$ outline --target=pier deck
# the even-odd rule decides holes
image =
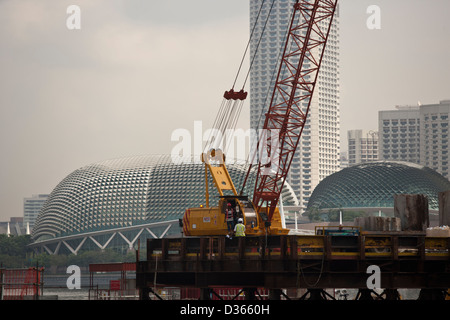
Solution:
[[[150,288],[156,285],[205,288],[227,287],[281,289],[286,288],[313,288],[317,289],[336,288],[367,288],[368,273],[367,268],[372,265],[379,266],[381,273],[381,288],[391,289],[404,288],[432,289],[447,290],[450,286],[450,238],[427,237],[423,234],[405,234],[400,232],[387,234],[364,234],[357,236],[331,236],[299,235],[235,238],[231,240],[224,237],[208,237],[152,239],[147,240],[147,259],[137,263],[137,286],[142,289]]]

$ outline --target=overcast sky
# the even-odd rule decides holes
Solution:
[[[171,133],[178,128],[193,130],[193,121],[202,120],[205,128],[212,125],[224,91],[230,89],[249,36],[249,0],[199,0],[181,1],[125,0],[67,1],[45,0],[0,0],[0,222],[23,214],[23,198],[40,193],[50,193],[63,178],[80,167],[103,160],[130,155],[169,153],[176,143],[171,141]],[[341,139],[345,151],[347,129],[377,129],[378,111],[392,108],[396,105],[433,103],[450,98],[450,2],[446,0],[340,0],[340,71]],[[81,30],[68,30],[66,8],[73,3],[81,8]],[[376,4],[381,10],[381,30],[369,30],[366,25],[368,6]],[[245,129],[249,127],[249,104],[247,100],[239,126]]]

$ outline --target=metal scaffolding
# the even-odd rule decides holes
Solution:
[[[33,268],[9,269],[0,269],[0,300],[23,300],[27,299],[34,300],[38,300],[43,294],[43,276],[44,268],[32,267]]]

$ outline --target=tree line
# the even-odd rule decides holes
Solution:
[[[12,236],[8,236],[4,234],[0,234],[0,268],[23,268],[39,266],[49,270],[51,273],[55,272],[59,269],[64,269],[71,265],[76,265],[82,267],[87,267],[91,264],[96,263],[125,262],[131,262],[135,261],[135,253],[132,251],[125,254],[112,249],[98,250],[80,252],[76,255],[72,254],[64,255],[50,255],[46,253],[37,254],[27,246],[32,243],[30,235]]]

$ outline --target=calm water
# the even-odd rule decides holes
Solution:
[[[70,290],[66,288],[44,288],[44,296],[57,296],[57,300],[89,300],[89,289],[85,288]],[[400,289],[399,292],[402,297],[402,299],[407,300],[416,300],[419,294],[419,290],[412,290]],[[351,289],[347,289],[347,295],[348,293],[347,300],[353,300],[356,296],[358,290]],[[336,292],[335,299],[341,299],[344,297],[339,295],[339,292]]]
[[[58,300],[89,300],[89,276],[81,276],[81,289],[75,289],[71,290],[66,287],[67,275],[46,275],[44,281],[44,296],[47,297],[53,296],[54,299],[57,295]],[[98,274],[93,277],[93,284],[96,288],[103,289],[109,289],[110,281],[120,279],[120,274]],[[413,290],[399,289],[399,292],[403,300],[414,300],[418,297],[420,290]],[[359,290],[351,289],[346,290],[347,299],[351,300],[355,298]],[[343,297],[340,291],[336,291],[334,295],[336,299],[342,299]],[[135,277],[135,275],[128,275],[127,278],[131,279]],[[332,294],[332,290],[328,293]]]
[[[88,275],[81,275],[81,289],[67,289],[67,283],[68,275],[46,275],[44,278],[44,286],[43,293],[44,297],[48,297],[53,296],[54,299],[56,295],[58,300],[89,300],[89,294],[90,280]],[[120,273],[113,273],[109,274],[97,274],[93,276],[93,287],[100,289],[108,289],[110,286],[110,281],[120,279]],[[127,275],[127,279],[131,279],[136,278],[134,274],[130,275]]]
[[[71,290],[70,290],[66,288],[44,288],[44,297],[57,296],[57,300],[88,300],[89,290],[88,288],[75,289]]]

